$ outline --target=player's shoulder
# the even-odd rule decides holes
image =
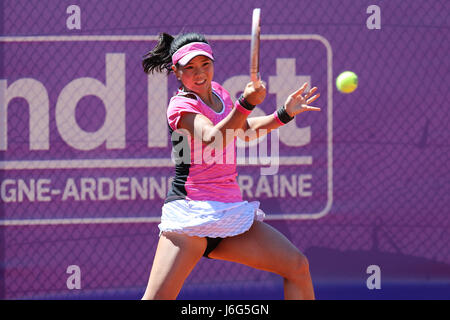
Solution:
[[[182,104],[194,105],[198,104],[198,96],[193,93],[180,90],[178,90],[178,92],[173,96],[171,98],[169,102],[169,107],[177,105],[184,105]]]
[[[213,90],[218,93],[226,92],[226,89],[223,87],[218,83],[214,81],[211,81],[211,85]]]
[[[221,96],[224,101],[231,97],[228,91],[222,86],[218,83],[213,81],[211,83],[212,88],[215,92]]]
[[[194,93],[185,91],[181,88],[179,88],[177,92],[171,99],[171,101],[174,100],[178,100],[183,101],[183,99],[190,99],[196,101],[198,101],[198,96],[195,94]]]
[[[196,95],[188,92],[180,91],[170,99],[169,104],[167,110],[167,114],[177,114],[180,112],[185,111],[197,113],[201,113],[201,104]]]

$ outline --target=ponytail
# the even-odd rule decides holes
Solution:
[[[175,38],[169,34],[165,33],[160,33],[158,43],[153,49],[143,56],[142,65],[145,73],[160,72],[166,70],[168,74],[173,70],[171,69],[172,63],[172,56],[178,49],[187,44],[193,42],[201,42],[208,43],[206,39],[202,34],[196,33],[188,33],[179,35]]]
[[[145,73],[151,73],[155,71],[160,72],[167,70],[167,73],[170,73],[171,69],[172,61],[170,49],[173,41],[174,37],[169,34],[165,33],[160,33],[159,37],[159,41],[157,45],[153,49],[143,56],[142,65]]]

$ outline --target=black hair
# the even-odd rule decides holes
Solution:
[[[192,42],[201,42],[208,43],[204,35],[193,32],[179,35],[174,37],[167,33],[159,33],[159,40],[156,46],[150,51],[143,56],[142,65],[145,73],[160,72],[166,70],[168,74],[173,70],[171,69],[172,63],[172,55],[181,47]]]

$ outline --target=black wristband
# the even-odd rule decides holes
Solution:
[[[286,124],[295,118],[293,117],[291,117],[286,110],[284,106],[281,107],[277,109],[277,115],[279,119],[282,123]]]
[[[250,111],[252,111],[255,107],[256,106],[249,103],[248,102],[244,97],[242,94],[238,100],[240,105],[246,109]]]

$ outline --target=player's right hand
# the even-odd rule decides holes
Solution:
[[[261,104],[264,100],[266,96],[266,90],[265,83],[261,81],[260,80],[260,84],[258,88],[255,88],[253,82],[249,82],[246,86],[243,95],[246,101],[251,104],[253,105],[257,105]]]

